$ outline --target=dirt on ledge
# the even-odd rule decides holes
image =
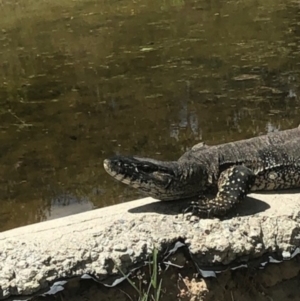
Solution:
[[[217,275],[217,278],[199,278],[195,273],[195,268],[192,262],[182,257],[180,264],[184,263],[184,268],[177,268],[173,266],[169,266],[166,270],[160,271],[158,279],[162,279],[162,286],[161,295],[159,300],[166,301],[231,301],[237,300],[240,301],[280,301],[287,300],[300,301],[300,256],[296,256],[294,259],[277,264],[269,264],[263,269],[246,268],[235,270],[227,270]],[[104,301],[139,300],[139,295],[135,289],[126,280],[117,286],[108,288],[92,280],[72,279],[65,285],[65,289],[54,296],[39,297],[35,297],[31,300],[40,301],[52,301],[56,300],[73,301],[92,301],[99,300]],[[131,278],[141,290],[147,291],[150,279],[148,267],[145,267],[134,274]]]

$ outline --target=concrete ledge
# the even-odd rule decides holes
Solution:
[[[162,202],[149,198],[134,201],[28,226],[7,231],[0,234],[0,299],[4,299],[12,295],[22,295],[31,294],[47,286],[52,282],[62,278],[82,275],[86,273],[95,275],[101,279],[105,279],[117,272],[115,261],[124,272],[130,269],[135,263],[143,261],[152,251],[154,245],[159,249],[166,248],[180,239],[185,241],[193,255],[202,263],[206,265],[227,265],[240,258],[247,260],[257,258],[268,252],[284,253],[286,257],[295,249],[300,246],[300,193],[296,192],[274,194],[252,194],[238,209],[239,216],[222,221],[218,219],[205,219],[188,221],[178,212],[187,205],[181,202]]]

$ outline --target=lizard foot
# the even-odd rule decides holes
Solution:
[[[183,214],[190,213],[192,214],[186,218],[190,219],[192,216],[196,216],[202,218],[211,218],[216,215],[215,214],[216,208],[212,208],[206,205],[206,202],[208,202],[208,199],[203,197],[198,201],[191,201],[188,207],[184,209]],[[223,211],[222,210],[218,210],[217,215],[222,215],[226,214],[225,209],[223,214],[219,211]]]

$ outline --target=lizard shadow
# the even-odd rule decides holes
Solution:
[[[190,205],[191,200],[178,200],[174,201],[165,201],[155,202],[148,204],[129,209],[128,211],[131,213],[135,213],[152,212],[168,215],[176,215],[184,212]],[[239,204],[228,213],[224,218],[230,218],[236,216],[247,216],[255,214],[261,212],[265,211],[270,208],[270,205],[265,202],[260,200],[253,197],[248,196],[244,201]]]

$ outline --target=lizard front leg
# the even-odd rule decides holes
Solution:
[[[193,207],[193,212],[200,213],[207,212],[208,216],[212,215],[215,216],[220,216],[224,215],[237,204],[243,200],[249,192],[255,181],[255,176],[252,170],[242,165],[235,165],[223,171],[220,175],[218,182],[218,191],[216,196],[212,199],[207,199],[203,201],[199,200],[198,206]]]

